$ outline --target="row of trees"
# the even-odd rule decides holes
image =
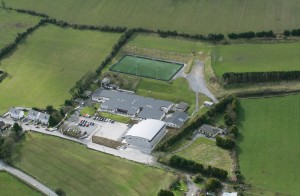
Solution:
[[[186,38],[190,38],[200,40],[217,41],[223,40],[226,37],[222,34],[212,34],[212,33],[207,35],[207,36],[199,34],[194,34],[194,35],[183,33],[179,33],[176,31],[169,31],[157,30],[157,34],[158,33],[160,37],[177,36],[183,37]]]
[[[1,70],[0,71],[0,83],[9,75],[7,73]]]
[[[229,138],[225,138],[218,136],[216,138],[216,145],[222,148],[227,149],[233,149],[235,146],[235,141],[233,139]]]
[[[285,30],[284,33],[284,34],[286,37],[291,36],[300,36],[300,29],[294,29],[290,31],[289,30]]]
[[[272,32],[274,31],[262,31],[258,32],[248,31],[250,32],[234,33],[229,33],[228,36],[229,39],[236,39],[245,38],[249,39],[257,37],[260,38],[274,38],[277,36]]]
[[[191,172],[197,173],[201,173],[208,176],[211,176],[224,180],[227,178],[228,174],[228,172],[222,169],[221,169],[214,167],[209,166],[205,168],[203,165],[192,160],[188,160],[177,155],[173,155],[170,159],[169,164],[173,167]]]
[[[19,124],[15,123],[14,124],[9,135],[8,136],[4,138],[5,137],[0,136],[0,158],[4,160],[3,161],[9,164],[13,163],[12,162],[12,156],[13,148],[15,145],[20,139],[23,133],[22,128]]]
[[[238,83],[257,82],[264,82],[279,81],[286,80],[284,81],[293,80],[300,80],[300,71],[275,71],[271,72],[240,72],[242,73],[228,72],[223,74],[223,80],[228,84]]]

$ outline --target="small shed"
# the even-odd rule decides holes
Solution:
[[[204,101],[204,106],[209,107],[213,106],[215,104],[212,102],[208,101]]]

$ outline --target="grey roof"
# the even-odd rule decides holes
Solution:
[[[34,110],[29,110],[28,115],[30,117],[35,117],[36,118],[38,116],[39,112]]]
[[[50,115],[49,115],[45,113],[40,113],[38,117],[39,120],[43,120],[44,122],[44,120],[49,121]]]
[[[5,123],[2,121],[0,121],[0,127],[1,129],[4,125],[5,127]]]
[[[209,125],[205,124],[201,126],[200,129],[200,130],[210,134],[214,135],[220,132],[222,130],[217,127],[216,127]]]
[[[15,108],[11,108],[9,111],[9,113],[13,114],[18,115],[21,113],[21,110]]]
[[[180,127],[183,125],[188,118],[188,114],[184,112],[177,111],[175,112],[169,117],[165,119],[165,122],[168,123],[172,123]]]
[[[188,107],[189,105],[187,104],[189,103],[181,102],[177,104],[176,108],[182,110],[186,110]]]
[[[143,118],[146,119],[160,119],[164,113],[161,109],[161,107],[166,107],[166,108],[170,107],[173,103],[168,101],[160,100],[147,97],[139,96],[132,93],[123,92],[110,90],[97,89],[93,95],[92,96],[93,99],[98,99],[96,98],[105,97],[110,99],[101,104],[101,108],[104,109],[109,109],[111,110],[118,109],[127,111],[128,114],[132,115],[136,114],[139,110],[142,110],[138,113],[137,117]]]

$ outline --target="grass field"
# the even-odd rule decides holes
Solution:
[[[266,44],[253,44],[243,45],[245,44],[235,45],[217,46],[212,52],[212,64],[217,76],[221,77],[225,72],[253,72],[276,71],[287,71],[300,70],[300,42],[290,43]]]
[[[183,64],[180,64],[150,59],[132,56],[124,56],[123,58],[110,68],[111,71],[115,71],[117,72],[124,73],[132,75],[139,76],[156,79],[159,80],[169,81],[183,66]]]
[[[253,99],[241,99],[240,102],[241,107],[239,113],[240,130],[241,136],[239,140],[239,148],[238,152],[241,171],[247,182],[260,189],[294,195],[299,195],[300,189],[299,183],[300,181],[300,144],[299,140],[300,134],[300,126],[299,122],[300,114],[300,95],[292,95],[290,96],[269,98]]]
[[[124,116],[122,116],[118,115],[105,112],[102,112],[97,115],[105,118],[108,118],[118,122],[124,123],[128,123],[131,119],[131,118]]]
[[[181,39],[171,38],[170,37],[164,38],[157,36],[153,35],[139,34],[129,41],[127,45],[129,46],[141,48],[155,49],[158,50],[180,53],[190,54],[194,52],[196,53],[199,52],[206,52],[209,48],[210,44],[204,42],[200,42],[192,40]]]
[[[69,195],[95,195],[96,192],[99,195],[156,195],[161,188],[169,185],[170,181],[173,177],[170,173],[139,164],[123,159],[90,150],[79,144],[55,137],[34,133],[28,133],[24,139],[19,143],[14,152],[14,165],[39,179],[47,185],[54,188],[61,187]]]
[[[5,80],[0,83],[0,113],[4,112],[11,106],[30,106],[44,107],[51,104],[57,106],[63,103],[65,99],[70,98],[69,90],[86,72],[95,70],[106,56],[110,53],[112,46],[119,38],[120,34],[103,33],[94,31],[82,31],[70,29],[64,29],[51,25],[47,25],[37,30],[24,41],[13,54],[1,62],[0,69],[4,69],[9,75]]]
[[[0,49],[1,49],[8,44],[13,43],[18,33],[23,32],[28,28],[33,26],[37,24],[39,22],[40,18],[15,12],[16,11],[6,10],[0,9]]]
[[[42,196],[42,194],[35,190],[30,187],[19,180],[13,176],[4,171],[0,171],[0,191],[1,189],[0,195],[3,196],[14,196],[18,195],[27,196]]]
[[[229,151],[228,151],[216,146],[215,142],[207,139],[205,138],[199,138],[194,142],[193,141],[192,145],[176,153],[178,155],[187,159],[195,161],[205,165],[209,165],[226,170],[231,176],[233,160],[231,159]]]
[[[184,1],[176,0],[154,0],[150,1],[130,0],[124,0],[121,2],[117,0],[91,0],[87,1],[83,0],[70,0],[66,1],[56,0],[47,1],[35,0],[9,0],[6,5],[11,7],[29,9],[44,13],[56,18],[65,20],[73,23],[102,25],[135,27],[141,27],[154,29],[175,30],[188,33],[201,33],[206,34],[214,32],[220,33],[252,31],[270,30],[283,32],[286,29],[299,28],[300,24],[300,7],[299,0],[275,0],[250,0],[225,0],[227,1],[215,0],[211,1],[205,0],[188,0]]]

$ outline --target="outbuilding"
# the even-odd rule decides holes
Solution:
[[[209,107],[213,106],[215,104],[212,102],[208,101],[204,101],[204,106]]]
[[[133,125],[131,129],[128,131],[124,137],[127,144],[144,149],[150,150],[154,148],[157,143],[162,139],[165,133],[166,127],[166,123],[162,121],[158,120],[151,119],[147,119],[142,121],[137,124]]]
[[[164,121],[166,122],[166,126],[174,128],[181,128],[186,121],[187,121],[188,117],[189,117],[187,113],[179,111],[177,111],[171,114],[169,114],[169,115]]]

